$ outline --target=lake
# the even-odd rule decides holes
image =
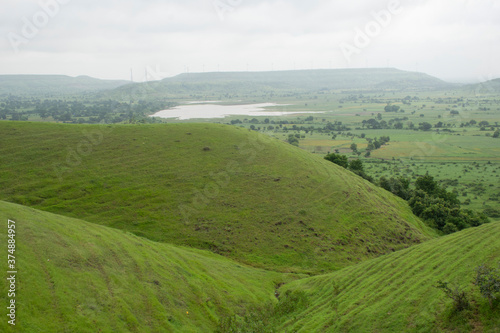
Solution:
[[[179,120],[200,119],[223,118],[230,116],[240,115],[243,116],[278,116],[309,113],[314,113],[305,111],[292,112],[265,110],[269,107],[280,106],[286,106],[285,104],[265,103],[241,105],[224,105],[212,104],[217,102],[215,101],[210,101],[210,104],[199,104],[202,103],[208,103],[206,102],[192,102],[188,105],[183,105],[175,107],[171,109],[160,111],[150,117],[169,118],[174,118]],[[324,113],[322,112],[313,112],[316,113]]]

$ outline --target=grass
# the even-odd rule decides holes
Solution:
[[[274,292],[276,285],[292,280],[292,276],[247,267],[210,252],[157,243],[122,231],[13,204],[0,201],[0,219],[4,227],[0,230],[1,248],[7,255],[7,218],[16,222],[16,297],[17,315],[15,328],[10,327],[4,317],[0,322],[0,332],[188,332],[213,331],[221,317],[242,312],[247,308],[267,302],[276,302]],[[10,301],[7,297],[6,283],[2,283],[0,298],[5,318],[5,305]]]
[[[0,199],[128,231],[155,241],[206,249],[254,266],[286,272],[324,273],[410,246],[435,237],[435,233],[414,216],[404,201],[323,159],[278,140],[245,129],[215,124],[185,124],[97,126],[11,122],[1,122],[0,127]]]
[[[490,332],[500,332],[500,303],[493,310],[489,306],[488,301],[480,296],[477,290],[472,284],[474,268],[481,263],[488,263],[496,267],[500,257],[500,222],[495,222],[479,227],[470,229],[427,242],[399,252],[364,262],[330,274],[298,280],[284,286],[278,291],[283,295],[300,295],[308,305],[305,309],[293,310],[270,319],[279,332],[467,332],[473,331]],[[445,297],[444,293],[435,287],[438,280],[461,284],[473,297],[473,309],[467,312],[453,313],[451,300]]]

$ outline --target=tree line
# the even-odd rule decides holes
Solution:
[[[489,222],[488,217],[483,213],[461,208],[461,204],[456,194],[452,192],[447,191],[445,187],[439,185],[437,181],[431,176],[427,174],[423,176],[419,176],[412,187],[410,179],[404,177],[394,178],[381,177],[378,182],[375,182],[372,177],[366,174],[361,160],[357,159],[349,161],[346,155],[331,153],[323,157],[327,160],[349,170],[367,180],[381,187],[407,201],[413,212],[417,216],[421,218],[430,226],[446,234],[450,234],[471,227],[475,227]]]

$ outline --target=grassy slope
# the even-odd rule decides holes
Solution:
[[[0,233],[2,251],[7,254],[6,240],[7,218],[16,221],[17,293],[17,323],[14,332],[97,332],[166,332],[207,332],[213,330],[220,315],[241,311],[244,307],[275,300],[273,294],[276,284],[283,282],[288,278],[279,274],[246,267],[209,252],[156,243],[125,232],[0,201],[0,219],[2,226]],[[2,283],[0,302],[4,311],[7,301],[6,283]],[[0,332],[10,332],[7,322],[4,317],[0,322]]]
[[[152,240],[207,249],[256,266],[291,272],[326,272],[416,244],[434,236],[411,212],[404,201],[321,158],[273,138],[244,129],[214,124],[128,125],[110,127],[2,122],[0,126],[0,199],[129,231]],[[91,144],[84,133],[94,133]]]
[[[486,301],[475,295],[480,307],[482,315],[472,314],[469,322],[454,325],[446,324],[451,304],[442,291],[433,287],[438,280],[461,284],[468,289],[472,288],[471,282],[474,268],[481,263],[496,265],[500,257],[500,222],[495,222],[476,228],[469,229],[444,237],[386,256],[358,264],[328,275],[314,277],[297,281],[283,287],[282,293],[288,290],[304,290],[311,301],[306,311],[297,313],[282,326],[282,330],[305,332],[338,332],[439,332],[453,330],[462,332],[472,330],[490,332],[500,332],[500,317],[490,312]]]

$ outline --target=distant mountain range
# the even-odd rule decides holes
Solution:
[[[16,95],[43,96],[47,97],[64,95],[88,93],[104,90],[114,89],[130,82],[117,80],[103,80],[94,78],[87,76],[83,76],[73,77],[61,75],[0,75],[0,96],[11,94]]]
[[[387,68],[380,69],[350,69],[316,70],[277,71],[267,72],[223,72],[201,73],[186,73],[162,80],[123,86],[108,94],[108,98],[126,98],[126,96],[149,96],[175,98],[180,96],[203,95],[216,95],[234,94],[250,96],[260,96],[267,93],[284,93],[330,91],[361,91],[365,92],[380,91],[421,91],[453,89],[461,85],[449,83],[423,73],[410,72]]]
[[[60,75],[0,75],[0,96],[8,94],[52,97],[64,95],[96,93],[99,97],[118,99],[127,99],[131,96],[174,98],[187,95],[206,94],[257,94],[263,92],[311,92],[324,90],[351,91],[419,91],[444,90],[460,88],[465,90],[498,91],[500,87],[500,79],[490,81],[477,85],[464,85],[447,82],[424,73],[404,71],[392,68],[369,68],[367,69],[329,69],[259,72],[222,72],[200,73],[185,73],[159,81],[153,81],[141,83],[133,83],[121,80],[103,80],[84,76],[72,77]]]
[[[221,84],[231,82],[239,82],[256,83],[277,88],[317,90],[368,89],[440,89],[453,87],[457,86],[449,83],[423,73],[411,72],[399,70],[391,68],[372,68],[370,69],[333,69],[257,72],[229,72],[209,73],[183,74],[162,80],[164,84],[180,82],[187,84],[209,82]]]

